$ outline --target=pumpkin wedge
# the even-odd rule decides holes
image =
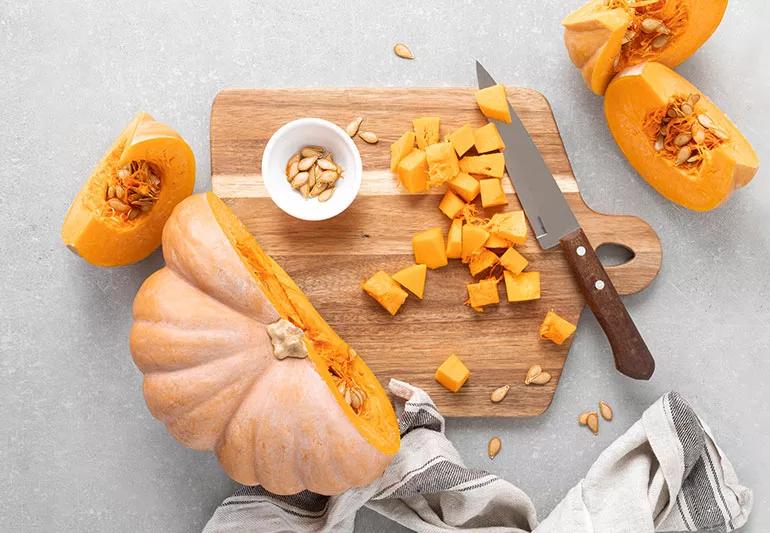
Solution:
[[[338,494],[352,487],[364,486],[380,476],[399,448],[399,432],[395,414],[386,393],[364,361],[326,323],[287,273],[262,250],[245,227],[217,196],[207,193],[188,197],[175,208],[163,229],[163,250],[166,266],[146,279],[134,301],[130,346],[135,363],[144,375],[143,392],[150,411],[181,444],[197,450],[214,450],[224,470],[235,480],[246,485],[259,484],[277,494],[292,494],[307,490],[326,495]]]
[[[109,149],[81,189],[67,212],[61,231],[62,240],[73,251],[90,263],[100,266],[120,266],[136,262],[148,256],[160,245],[163,226],[176,204],[193,192],[195,178],[195,160],[193,152],[181,136],[173,129],[156,121],[148,113],[139,113],[122,132]]]
[[[725,114],[693,85],[669,68],[657,63],[646,63],[628,69],[617,76],[608,87],[605,97],[605,113],[610,131],[630,163],[649,184],[665,197],[678,204],[696,211],[710,210],[724,202],[734,190],[747,184],[754,176],[758,167],[758,158],[752,146]]]
[[[673,68],[687,59],[706,41],[719,25],[727,6],[727,0],[635,0],[590,0],[563,20],[565,44],[572,62],[581,70],[585,82],[594,93],[602,95],[613,76],[628,67],[648,61],[656,61]]]

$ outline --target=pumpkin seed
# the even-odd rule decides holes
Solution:
[[[694,163],[700,160],[701,158],[701,156],[697,154],[696,155],[689,158],[688,158],[686,162],[689,163]]]
[[[643,19],[640,25],[642,31],[646,33],[650,33],[657,32],[661,26],[664,26],[662,21],[658,19],[650,17]]]
[[[291,157],[287,163],[287,166],[291,166],[294,163],[298,163],[300,159],[300,155],[298,152]]]
[[[334,187],[330,187],[322,191],[318,196],[318,200],[319,202],[323,202],[328,201],[331,197],[334,191]]]
[[[532,379],[529,384],[540,385],[544,385],[550,381],[552,376],[547,371],[543,371]]]
[[[717,126],[715,126],[711,128],[712,133],[716,136],[721,140],[727,140],[729,137],[726,131],[721,128]]]
[[[123,197],[125,193],[125,190],[123,186],[119,185],[115,185],[115,196],[119,198]]]
[[[581,413],[578,418],[578,421],[580,425],[586,425],[587,423],[588,416],[592,413],[591,411],[588,411]]]
[[[495,436],[496,437],[492,437],[488,443],[488,455],[490,459],[494,459],[501,449],[501,441],[499,437]]]
[[[318,150],[317,147],[305,147],[299,152],[302,158],[320,157],[322,150]]]
[[[299,171],[305,171],[311,168],[318,158],[318,155],[310,156],[305,157],[299,161],[298,166]]]
[[[131,209],[128,211],[127,218],[129,220],[134,220],[140,213],[141,212],[137,209]]]
[[[685,103],[681,104],[680,109],[685,116],[688,116],[693,113],[693,109],[691,105],[688,103]]]
[[[108,205],[117,212],[124,213],[130,211],[130,206],[126,204],[121,200],[117,198],[112,198],[107,201]]]
[[[599,411],[601,415],[605,420],[610,421],[613,419],[613,411],[611,407],[604,401],[599,401]]]
[[[372,132],[366,131],[363,131],[359,132],[359,137],[369,144],[375,144],[378,142],[378,138],[376,134]]]
[[[701,113],[697,117],[699,123],[706,128],[712,129],[715,125],[712,119],[706,114]]]
[[[363,117],[358,117],[352,121],[346,126],[345,130],[348,135],[352,138],[356,135],[363,121]]]
[[[351,405],[352,401],[352,399],[351,390],[348,388],[347,387],[344,393],[344,398],[345,402],[349,405]]]
[[[670,36],[666,34],[660,34],[653,39],[651,43],[652,48],[657,49],[663,48],[670,40]]]
[[[344,395],[345,392],[347,387],[344,381],[340,381],[338,384],[337,389],[340,394]]]
[[[498,388],[493,391],[490,395],[490,400],[494,403],[498,403],[502,401],[506,396],[510,388],[510,385],[505,385]]]
[[[288,174],[288,176],[289,180],[290,180],[296,176],[299,172],[298,163],[298,161],[293,161],[295,162],[290,163]]]
[[[336,170],[336,165],[328,159],[322,158],[317,161],[317,164],[320,169],[328,171],[329,170]]]
[[[524,382],[528,386],[534,378],[541,373],[542,373],[542,369],[540,365],[532,365],[528,370]]]
[[[688,98],[688,102],[689,102],[691,106],[695,106],[695,105],[700,99],[700,94],[694,93],[696,94],[691,94]]]
[[[687,146],[682,146],[679,151],[676,158],[675,165],[680,165],[686,161],[690,157],[692,152],[691,148]]]
[[[361,407],[362,403],[360,397],[356,394],[355,389],[350,395],[350,406],[355,410],[359,409]]]
[[[676,118],[677,116],[677,112],[675,108],[670,106],[667,112],[667,116],[671,118]]]
[[[111,184],[108,188],[107,195],[107,199],[114,198],[116,194],[115,191],[115,187],[112,185]]]
[[[393,48],[394,53],[399,57],[410,60],[414,59],[414,56],[410,49],[403,43],[396,43]]]
[[[588,414],[586,420],[586,424],[591,431],[594,435],[598,434],[599,426],[599,420],[597,415],[594,411]]]
[[[308,184],[307,183],[299,187],[299,191],[302,195],[304,198],[308,198],[309,190]]]
[[[685,133],[680,134],[675,137],[674,142],[675,145],[680,147],[685,145],[689,143],[692,138],[693,137],[689,134]]]
[[[311,189],[309,193],[310,198],[311,197],[315,197],[319,195],[327,188],[327,184],[320,182],[316,182],[314,186]]]
[[[356,351],[352,348],[349,348],[348,351],[348,361],[352,361],[358,357],[358,355]]]
[[[663,135],[659,135],[656,140],[655,142],[654,149],[659,152],[659,151],[663,150],[665,141],[665,136]]]
[[[292,187],[296,189],[304,185],[308,182],[309,176],[309,172],[301,172],[297,174],[291,182]]]
[[[333,184],[337,180],[338,176],[337,171],[325,170],[318,175],[317,180],[329,184]]]
[[[705,131],[699,128],[694,131],[692,136],[694,141],[698,144],[702,144],[705,140]]]

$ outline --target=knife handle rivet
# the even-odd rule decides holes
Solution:
[[[602,290],[605,286],[605,284],[603,280],[599,279],[594,283],[595,288],[598,290]]]
[[[578,246],[576,250],[576,252],[578,256],[582,257],[584,256],[586,252],[586,248],[582,246]]]

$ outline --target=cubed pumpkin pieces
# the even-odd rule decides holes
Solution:
[[[426,278],[427,266],[424,264],[415,264],[399,271],[392,275],[393,279],[416,296],[421,299],[423,298]]]
[[[446,138],[450,141],[454,148],[458,157],[461,157],[474,145],[475,141],[474,129],[470,125],[466,124],[460,128],[449,134]]]
[[[486,225],[486,229],[490,232],[490,234],[509,241],[515,244],[522,244],[526,241],[527,233],[527,223],[523,211],[514,211],[494,214]]]
[[[478,90],[476,93],[476,101],[482,113],[488,118],[502,121],[506,123],[511,123],[511,118],[504,86],[497,84],[497,85]]]
[[[503,177],[505,165],[504,155],[501,153],[492,153],[475,156],[465,156],[459,162],[459,166],[461,171],[466,173],[499,178]]]
[[[473,224],[466,224],[462,226],[462,251],[461,255],[463,262],[469,262],[472,255],[477,251],[483,247],[489,236],[489,232],[481,226]]]
[[[422,117],[412,120],[418,148],[423,149],[432,144],[439,142],[440,134],[439,135],[440,121],[440,117]]]
[[[459,218],[452,221],[447,237],[446,250],[446,254],[448,258],[460,258],[462,255],[462,234],[463,220]]]
[[[539,332],[541,338],[548,339],[557,344],[560,345],[574,333],[576,329],[575,325],[564,319],[557,314],[551,309],[546,315],[540,327]]]
[[[540,298],[540,272],[523,272],[516,274],[508,271],[504,271],[504,278],[506,290],[506,294],[508,302],[517,302],[535,300]]]
[[[399,180],[404,187],[410,192],[422,192],[428,189],[428,166],[425,152],[419,149],[415,149],[400,161],[397,167]]]
[[[463,211],[466,204],[461,198],[454,194],[451,190],[447,190],[444,195],[439,205],[439,208],[445,215],[451,219],[458,217]]]
[[[378,271],[371,277],[362,284],[363,290],[373,298],[392,315],[396,314],[408,296],[407,292],[402,289],[385,271]]]
[[[390,147],[391,158],[390,161],[390,168],[391,172],[396,172],[399,164],[405,157],[411,153],[414,148],[415,140],[415,135],[413,131],[407,131],[395,142]]]
[[[480,191],[479,181],[467,174],[462,172],[459,172],[454,179],[451,180],[448,185],[453,192],[465,200],[465,202],[470,202],[474,200]]]
[[[460,358],[453,354],[448,357],[437,369],[435,375],[435,380],[451,392],[458,392],[467,381],[470,376],[470,372]]]
[[[437,227],[419,232],[413,236],[412,242],[415,260],[416,264],[424,264],[429,268],[434,269],[445,266],[448,263],[443,235],[440,228]]]
[[[425,150],[428,166],[428,180],[430,186],[435,186],[443,184],[453,179],[460,171],[457,157],[453,146],[448,142],[441,142],[427,146]]]
[[[512,244],[511,242],[496,235],[490,234],[484,246],[491,249],[505,249],[509,248]]]
[[[520,274],[528,264],[528,261],[516,250],[512,246],[506,250],[506,251],[500,258],[500,263],[505,269],[513,274]]]
[[[505,145],[495,124],[493,123],[489,123],[475,130],[474,131],[474,144],[478,153],[481,154],[504,149]]]
[[[484,306],[499,303],[499,296],[497,287],[498,281],[495,279],[486,279],[473,284],[468,284],[467,287],[469,297],[468,304],[475,310],[482,311]]]
[[[502,187],[501,180],[496,178],[492,178],[488,179],[483,179],[479,181],[480,188],[481,202],[483,207],[491,207],[507,205],[508,201]]]
[[[470,274],[474,277],[499,263],[500,260],[496,254],[484,248],[483,247],[480,251],[472,255],[469,262],[469,268]]]

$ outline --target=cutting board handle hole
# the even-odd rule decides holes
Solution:
[[[608,267],[619,266],[630,262],[636,255],[633,250],[624,245],[615,243],[603,243],[595,250],[603,266]]]

